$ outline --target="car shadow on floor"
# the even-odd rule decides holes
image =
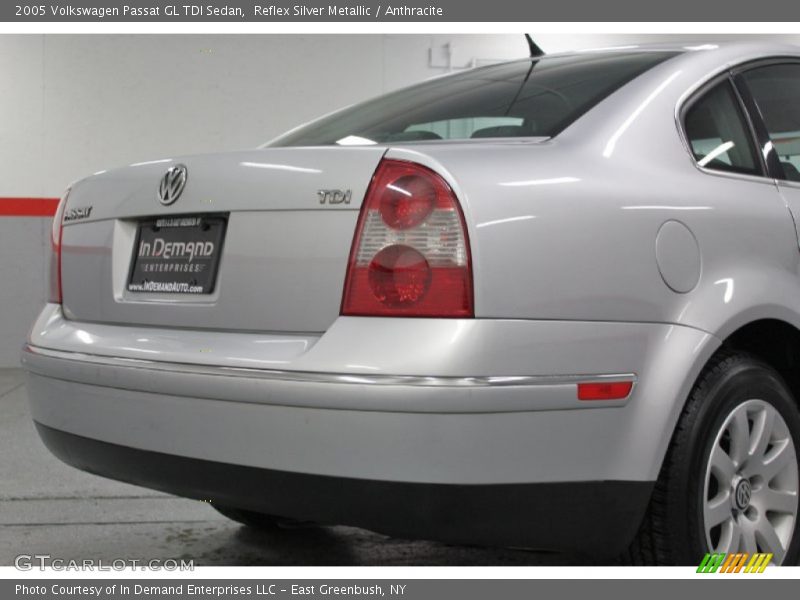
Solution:
[[[361,565],[410,566],[480,566],[484,565],[503,566],[528,565],[581,565],[592,564],[587,557],[522,550],[451,545],[427,541],[397,539],[350,527],[316,527],[285,529],[256,530],[243,526],[232,532],[226,531],[211,535],[217,538],[214,543],[207,539],[205,546],[214,546],[213,550],[197,558],[198,564],[221,564],[243,566],[264,565],[351,566]]]

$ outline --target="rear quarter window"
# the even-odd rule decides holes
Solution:
[[[695,160],[700,167],[713,170],[755,175],[760,174],[760,169],[746,120],[730,81],[726,79],[706,92],[690,106],[686,112],[684,121],[685,133]]]

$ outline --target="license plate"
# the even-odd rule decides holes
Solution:
[[[128,281],[127,290],[134,293],[201,294],[211,294],[214,290],[227,222],[224,217],[210,216],[180,216],[147,220],[139,223],[130,277]]]

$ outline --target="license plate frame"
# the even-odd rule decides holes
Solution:
[[[136,224],[136,234],[126,286],[127,293],[135,294],[166,294],[180,296],[209,296],[215,292],[227,230],[228,216],[219,214],[203,214],[154,217],[138,220]]]

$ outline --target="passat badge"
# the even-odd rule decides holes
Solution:
[[[179,198],[186,184],[188,175],[188,171],[185,165],[179,164],[170,167],[161,179],[158,191],[158,200],[163,205],[171,205]]]
[[[88,219],[90,216],[94,206],[86,206],[84,207],[77,207],[68,209],[65,213],[63,218],[63,222],[67,222],[79,220]]]

